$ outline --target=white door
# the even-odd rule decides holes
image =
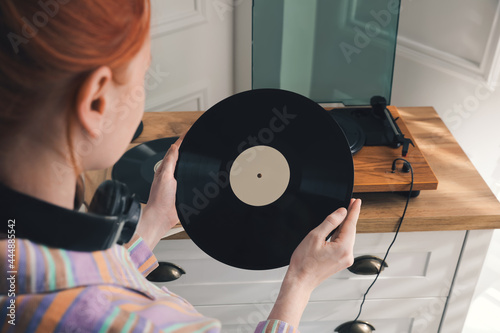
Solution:
[[[146,111],[186,111],[205,110],[217,102],[233,94],[233,13],[225,3],[219,0],[152,0],[152,64],[146,79],[147,98],[146,103]]]

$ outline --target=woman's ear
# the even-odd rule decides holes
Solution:
[[[81,86],[77,94],[76,109],[76,113],[78,121],[84,130],[93,138],[98,137],[104,121],[105,111],[110,98],[109,94],[110,94],[113,76],[110,68],[106,66],[102,66],[91,73],[85,80]]]

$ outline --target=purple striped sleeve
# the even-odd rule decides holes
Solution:
[[[266,321],[260,322],[255,330],[255,333],[299,333],[299,331],[292,326],[285,322],[278,320],[268,320]]]
[[[151,250],[139,235],[135,234],[130,242],[124,245],[124,246],[128,251],[131,259],[137,268],[143,276],[147,276],[153,270],[158,267],[158,262],[155,256]]]

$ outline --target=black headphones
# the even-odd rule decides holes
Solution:
[[[123,244],[131,240],[141,216],[141,204],[132,192],[121,182],[108,180],[101,184],[97,190],[89,206],[89,213],[84,213],[60,207],[15,191],[0,184],[0,217],[2,215],[0,231],[6,234],[15,234],[15,238],[23,238],[52,247],[76,251],[98,251],[108,249],[116,243]]]

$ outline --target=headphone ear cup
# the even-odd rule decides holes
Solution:
[[[112,180],[107,180],[98,187],[89,206],[89,212],[106,216],[121,216],[124,212],[130,194],[126,185],[120,182]]]
[[[89,213],[105,216],[110,216],[117,217],[121,227],[120,232],[116,239],[118,244],[125,244],[131,240],[141,217],[141,205],[137,198],[130,191],[125,184],[115,180],[107,180],[99,186],[89,206]]]

